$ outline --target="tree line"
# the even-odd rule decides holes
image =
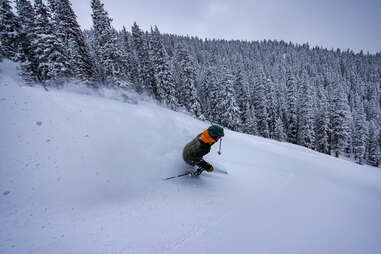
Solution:
[[[338,157],[343,156],[352,157],[360,164],[379,166],[381,158],[381,54],[335,50],[270,40],[256,41],[201,39],[196,37],[161,34],[156,26],[145,32],[134,22],[129,32],[125,27],[119,31],[113,28],[112,21],[100,0],[91,0],[93,27],[88,30],[81,30],[69,0],[35,0],[33,4],[28,0],[15,0],[13,6],[9,0],[0,0],[0,57],[20,62],[22,76],[27,83],[58,87],[68,82],[83,83],[96,89],[103,86],[134,90],[139,93],[145,93],[173,110],[185,110],[198,118],[222,125],[233,130],[300,145]]]

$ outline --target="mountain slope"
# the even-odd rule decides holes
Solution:
[[[181,155],[183,146],[209,125],[183,114],[171,111],[149,102],[129,104],[114,100],[75,93],[18,86],[17,73],[10,62],[1,63],[0,94],[1,115],[0,141],[0,253],[233,253],[379,253],[381,249],[381,170],[334,158],[293,145],[251,136],[226,130],[220,157],[216,145],[206,157],[213,165],[229,171],[229,175],[204,173],[200,178],[186,177],[163,182],[161,178],[174,175],[186,168]]]

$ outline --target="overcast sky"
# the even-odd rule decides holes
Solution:
[[[272,39],[290,41],[298,43],[308,42],[312,47],[316,45],[330,48],[352,49],[357,52],[362,49],[371,53],[381,52],[381,0],[277,0],[162,0],[103,0],[105,7],[113,21],[113,26],[120,30],[124,25],[129,31],[134,21],[144,30],[148,30],[150,26],[157,25],[161,32],[186,35],[193,35],[203,38],[213,38],[255,40]],[[72,0],[73,7],[78,17],[78,21],[83,28],[90,28],[92,24],[91,15],[90,0]]]

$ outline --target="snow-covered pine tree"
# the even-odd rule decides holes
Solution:
[[[218,106],[217,104],[218,112],[218,123],[233,130],[238,130],[241,125],[241,118],[240,120],[241,113],[235,97],[234,82],[234,76],[231,74],[229,69],[225,66],[222,70],[222,75],[221,79],[219,83]]]
[[[204,116],[209,120],[212,122],[217,122],[217,117],[218,115],[216,105],[218,105],[218,90],[217,69],[214,67],[209,67],[205,72],[204,78],[201,82],[200,89],[199,91],[202,98],[204,112]]]
[[[176,77],[178,78],[177,82],[178,86],[177,85],[178,90],[177,92],[180,105],[186,107],[187,111],[199,118],[204,118],[202,111],[201,105],[200,101],[198,97],[195,83],[196,79],[195,68],[192,57],[190,55],[183,45],[180,43],[175,46],[175,62],[177,73]]]
[[[115,85],[119,87],[127,87],[127,73],[126,60],[123,56],[123,52],[118,45],[116,31],[112,28],[111,23],[112,19],[108,15],[104,8],[104,4],[99,0],[91,0],[93,27],[96,43],[95,42],[96,47],[98,64],[100,67],[102,82],[108,85]]]
[[[269,136],[269,125],[268,127],[269,118],[267,110],[267,105],[266,90],[265,86],[266,82],[266,79],[263,72],[259,72],[256,77],[255,84],[253,99],[253,107],[255,112],[257,123],[256,123],[258,130],[258,134],[266,138],[270,137]]]
[[[211,74],[211,70],[207,67],[205,67],[202,71],[201,69],[200,80],[200,84],[198,90],[200,102],[203,110],[204,115],[206,119],[210,119],[209,116],[208,112],[210,107],[209,104],[208,94],[209,90],[209,77]],[[174,70],[175,69],[172,69],[172,73]]]
[[[286,91],[287,89],[287,141],[291,143],[296,144],[297,142],[298,128],[297,117],[297,99],[296,84],[293,76],[289,70],[287,73]]]
[[[301,101],[300,104],[298,120],[298,144],[306,147],[311,149],[315,149],[315,134],[314,129],[313,106],[313,101],[311,88],[308,83],[306,79],[304,79],[302,85],[301,93],[299,97]]]
[[[40,79],[44,84],[48,83],[61,84],[68,77],[69,73],[68,68],[65,64],[68,56],[64,55],[65,51],[63,44],[56,35],[50,20],[50,15],[46,6],[41,0],[35,0],[34,8],[35,10],[35,23],[34,28],[35,40],[32,42],[35,54],[38,58],[38,70]]]
[[[349,146],[350,134],[350,127],[349,125],[351,120],[350,115],[350,111],[348,103],[347,96],[344,91],[340,84],[336,83],[335,82],[331,102],[331,114],[330,118],[332,134],[331,133],[332,139],[332,149],[336,157],[340,156],[345,148]]]
[[[286,87],[281,84],[276,87],[278,88],[274,90],[275,92],[275,99],[277,107],[277,113],[278,117],[277,121],[279,126],[278,129],[283,131],[279,133],[281,133],[282,137],[284,137],[283,141],[287,141],[287,127],[286,129],[288,117],[287,116],[287,96]]]
[[[241,113],[240,118],[242,123],[239,129],[237,130],[241,131],[245,131],[245,130],[247,126],[247,122],[249,122],[250,114],[250,102],[248,94],[248,83],[247,78],[242,70],[242,66],[238,66],[234,72],[233,75],[234,78],[233,85],[235,92],[234,92],[236,100],[239,110]]]
[[[376,83],[372,83],[368,89],[367,95],[365,99],[363,100],[364,102],[364,109],[367,117],[365,118],[368,120],[375,120],[379,123],[381,123],[381,98],[380,94],[381,86],[375,82]],[[377,77],[373,77],[374,80],[377,80]]]
[[[17,60],[16,57],[18,50],[18,36],[19,24],[17,18],[13,12],[12,13],[12,8],[9,0],[0,0],[0,58],[5,57],[13,60]]]
[[[29,0],[16,0],[16,9],[18,16],[19,23],[18,40],[20,44],[20,51],[18,55],[17,59],[21,64],[22,76],[26,83],[31,84],[40,81],[38,70],[38,58],[36,55],[34,46],[32,42],[36,39],[34,32],[34,22],[35,14],[32,5]]]
[[[381,138],[381,133],[377,125],[374,121],[370,121],[369,126],[369,130],[367,138],[367,154],[368,152],[367,163],[370,165],[378,167],[380,164],[381,156],[381,152],[379,142],[380,136]]]
[[[171,70],[168,55],[163,45],[160,33],[156,25],[154,29],[155,30],[151,30],[151,55],[153,67],[155,75],[157,90],[157,99],[162,102],[163,102],[173,109],[177,109],[179,106],[177,100],[176,93],[176,89],[173,76]]]
[[[366,138],[368,133],[366,124],[364,108],[359,96],[357,95],[356,94],[355,101],[355,109],[353,112],[353,120],[354,128],[352,136],[352,145],[355,157],[355,159],[359,164],[363,164],[363,162],[365,155]]]
[[[258,135],[257,121],[254,110],[252,107],[249,107],[249,111],[248,109],[247,114],[248,115],[246,121],[243,125],[243,128],[244,132],[253,135]]]
[[[154,70],[151,57],[152,56],[152,52],[151,43],[152,38],[151,34],[147,31],[145,31],[144,35],[146,43],[144,44],[143,44],[145,53],[146,52],[148,52],[148,58],[145,59],[148,61],[144,63],[145,68],[144,69],[144,76],[146,81],[146,87],[149,89],[147,90],[154,98],[157,94],[157,88],[156,81],[154,73]]]
[[[146,90],[144,83],[143,63],[147,60],[144,59],[149,58],[148,52],[144,52],[144,44],[146,43],[144,40],[144,34],[143,32],[137,24],[135,21],[131,29],[132,37],[132,50],[134,55],[135,55],[138,62],[137,65],[138,73],[138,77],[136,81],[139,85],[135,89],[140,93]]]
[[[274,133],[272,138],[279,141],[285,141],[287,138],[286,134],[285,134],[283,126],[283,122],[280,117],[279,115],[275,123]]]
[[[249,70],[245,70],[245,65],[241,66],[243,71],[245,71],[244,80],[244,82],[247,82],[246,90],[247,94],[246,117],[246,121],[242,123],[242,128],[244,132],[253,135],[259,135],[257,123],[257,119],[255,113],[254,103],[255,85],[254,87],[255,81],[255,75]]]
[[[329,135],[330,131],[329,126],[329,119],[328,104],[327,97],[324,92],[325,91],[319,90],[318,91],[318,96],[317,100],[318,102],[318,106],[316,116],[316,122],[315,127],[316,125],[315,133],[316,137],[315,144],[316,150],[322,153],[330,154],[329,153]]]
[[[138,61],[135,54],[134,53],[132,47],[132,38],[130,34],[126,31],[125,27],[123,27],[122,32],[122,45],[125,53],[124,53],[126,60],[126,65],[128,77],[129,81],[133,83],[135,90],[137,90],[136,86],[139,81],[139,76]]]
[[[64,63],[65,66],[70,66],[71,74],[73,77],[89,85],[95,85],[94,80],[95,75],[94,70],[94,64],[91,59],[88,47],[85,42],[84,36],[76,19],[76,15],[73,11],[70,0],[49,0],[49,6],[53,13],[53,26],[60,40],[64,45],[66,50],[65,55],[69,58],[67,63]]]
[[[137,88],[140,93],[144,91],[151,95],[155,95],[157,94],[154,74],[153,69],[150,58],[149,40],[149,36],[142,31],[135,21],[131,29],[132,33],[133,49],[136,55],[139,62],[139,79],[138,83],[142,86]]]
[[[269,137],[274,139],[275,127],[276,129],[277,124],[277,120],[280,119],[279,111],[280,111],[278,106],[277,104],[275,86],[273,82],[269,79],[267,77],[266,82],[266,93],[267,105],[268,119],[269,133]],[[281,130],[278,130],[277,136],[279,139],[279,131]]]

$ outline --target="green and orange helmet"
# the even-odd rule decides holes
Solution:
[[[219,139],[224,136],[224,132],[223,128],[217,125],[212,125],[206,130],[202,133],[200,138],[203,142],[208,143],[212,143],[212,144],[218,141],[218,139]]]

